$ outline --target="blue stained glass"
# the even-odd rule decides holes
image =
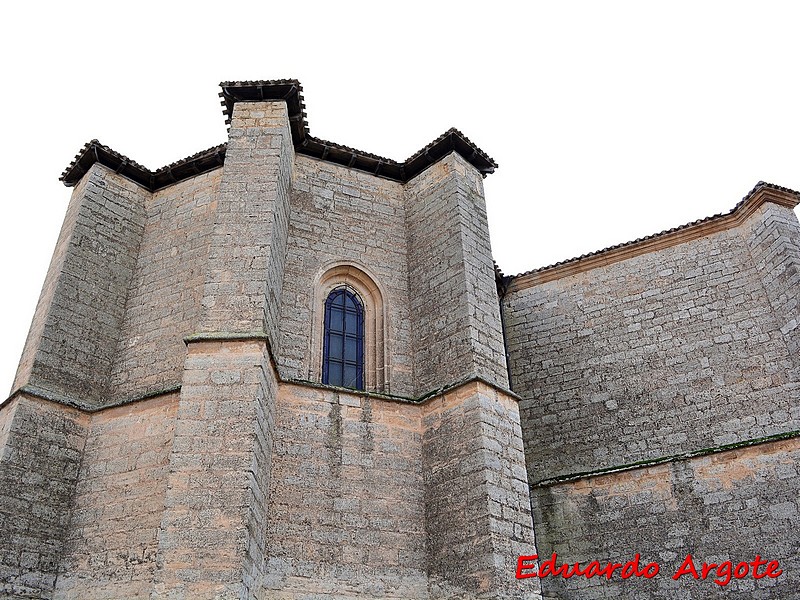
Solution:
[[[342,335],[331,332],[329,334],[329,351],[328,355],[329,359],[334,359],[341,360],[343,357],[343,350],[344,344]]]
[[[344,372],[343,387],[357,387],[358,376],[357,369],[355,365],[345,364],[344,368]]]
[[[329,379],[333,381],[333,382],[342,381],[343,377],[343,365],[338,362],[332,362],[328,364],[329,374]],[[340,385],[342,384],[332,383],[334,385]]]
[[[344,359],[349,362],[357,363],[358,359],[358,341],[355,336],[350,335],[346,335],[344,343]]]
[[[343,323],[344,315],[343,311],[335,307],[331,307],[330,318],[330,326],[333,331],[342,331],[344,326]]]
[[[357,389],[364,389],[363,379],[364,359],[364,309],[358,297],[345,288],[337,288],[330,293],[325,304],[323,358],[323,383]]]

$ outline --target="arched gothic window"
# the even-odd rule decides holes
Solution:
[[[345,290],[355,299],[362,312],[361,384],[359,389],[387,393],[391,393],[389,341],[384,332],[388,330],[388,309],[384,299],[386,295],[377,284],[374,275],[370,274],[363,266],[340,262],[323,265],[313,283],[313,312],[307,358],[309,367],[308,378],[312,381],[334,382],[329,375],[328,347],[329,313],[328,299],[338,290]],[[323,362],[328,366],[323,369]]]
[[[331,291],[325,302],[322,377],[322,383],[360,390],[364,390],[364,307],[358,296],[343,286]]]

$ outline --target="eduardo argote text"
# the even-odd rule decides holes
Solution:
[[[635,577],[653,578],[661,572],[661,566],[655,562],[640,564],[640,557],[638,553],[630,560],[624,563],[612,563],[600,564],[597,560],[589,562],[584,568],[578,563],[571,564],[565,563],[559,564],[555,551],[550,558],[543,560],[537,569],[538,555],[529,555],[519,556],[517,561],[516,578],[521,579],[536,577],[562,577],[566,579],[573,577],[604,577],[610,580],[613,576],[623,580]],[[778,578],[782,573],[778,561],[764,559],[759,555],[749,562],[742,561],[737,563],[727,560],[720,563],[699,563],[689,553],[671,576],[673,580],[678,580],[682,577],[704,580],[711,579],[716,585],[725,586],[733,579],[742,579],[750,577],[756,580],[767,578]]]

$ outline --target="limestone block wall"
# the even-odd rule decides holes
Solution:
[[[263,596],[272,599],[297,599],[309,597],[427,599],[426,542],[419,406],[326,389],[288,384],[282,386],[277,404],[268,518],[266,523],[269,554]]]
[[[88,416],[75,409],[29,397],[23,394],[0,407],[0,595],[4,598],[51,598],[67,531],[71,503],[79,473],[88,424]]]
[[[236,599],[255,595],[265,546],[261,527],[266,520],[266,492],[270,474],[269,454],[275,383],[264,340],[245,339],[221,341],[195,341],[190,343],[175,421],[174,435],[166,475],[166,493],[158,531],[157,560],[153,591],[158,598],[201,598]]]
[[[221,169],[221,147],[153,173],[94,141],[73,162],[64,181],[76,186],[15,383],[16,395],[0,409],[0,583],[8,597],[99,598],[306,598],[310,597],[441,598],[537,597],[535,581],[522,586],[512,579],[515,555],[533,544],[516,400],[504,390],[507,380],[480,171],[491,172],[491,159],[469,163],[453,151],[408,184],[296,154],[292,135],[303,129],[285,101],[230,102],[231,130]],[[362,269],[381,299],[380,337],[373,354],[377,394],[356,394],[317,385],[320,330],[313,325],[321,307],[314,294],[327,269],[344,264]],[[481,153],[451,131],[428,148],[439,157],[444,144]],[[409,397],[461,383],[423,405]],[[202,172],[151,193],[167,178]],[[393,177],[404,179],[402,167],[392,164]]]
[[[787,321],[773,310],[761,276],[764,272],[751,255],[749,228],[740,227],[587,271],[509,293],[503,301],[513,389],[523,396],[521,411],[531,481],[638,462],[800,429],[799,383],[793,366],[797,362],[782,331]],[[752,216],[753,223],[763,217]]]
[[[256,102],[235,104],[204,271],[198,335],[189,338],[168,477],[166,502],[159,534],[159,567],[155,580],[155,593],[165,597],[183,598],[194,597],[237,598],[259,594],[265,548],[263,529],[271,467],[272,427],[278,375],[273,369],[272,357],[279,352],[279,319],[289,214],[289,196],[294,158],[286,102]]]
[[[416,388],[418,395],[475,375],[502,386],[507,386],[503,344],[481,178],[480,174],[456,153],[451,153],[406,184],[407,232],[411,317],[413,328],[414,368]]]
[[[275,432],[276,404],[279,393],[278,375],[273,363],[264,359],[258,371],[251,371],[251,375],[258,376],[259,386],[253,408],[252,460],[249,475],[248,508],[246,519],[246,526],[248,533],[246,553],[243,561],[242,578],[244,592],[255,598],[270,598],[265,594],[266,562],[271,551],[265,529],[269,519],[269,505]]]
[[[54,598],[75,600],[116,598],[149,599],[156,567],[158,532],[164,507],[168,468],[179,394],[173,393],[156,398],[98,412],[91,415],[79,476],[71,506]]]
[[[78,406],[95,407],[103,404],[111,393],[109,379],[121,333],[128,291],[135,267],[145,221],[145,204],[151,193],[99,164],[95,164],[74,190],[23,353],[13,388],[30,385],[65,396]]]
[[[320,382],[319,358],[311,352],[321,353],[319,346],[312,343],[314,337],[323,335],[313,327],[322,306],[315,306],[315,287],[325,271],[338,264],[353,264],[367,271],[386,296],[383,300],[387,314],[384,335],[389,354],[384,357],[387,368],[385,391],[401,395],[413,395],[412,373],[411,324],[409,316],[408,276],[405,237],[405,207],[401,184],[352,169],[300,155],[296,158],[292,188],[291,207],[281,318],[280,366],[285,376]]]
[[[790,376],[793,381],[800,381],[800,225],[794,212],[787,207],[770,203],[761,206],[758,217],[749,221],[749,246],[755,267],[761,277],[769,303],[788,348],[793,364],[790,370]]]
[[[146,222],[126,304],[125,316],[111,376],[112,393],[121,400],[144,395],[180,384],[186,352],[183,338],[197,331],[210,238],[222,171],[218,169],[157,191],[145,203]]]
[[[625,562],[641,553],[641,565],[652,561],[658,563],[661,571],[654,578],[608,579],[601,577],[546,578],[541,583],[552,597],[577,600],[630,598],[635,599],[710,598],[795,600],[800,597],[800,563],[797,532],[800,522],[798,507],[800,444],[795,438],[688,460],[669,463],[567,483],[558,483],[533,491],[534,518],[540,557],[549,558],[554,551],[561,561],[580,561],[584,568],[591,560]],[[775,579],[732,578],[724,587],[714,583],[714,579],[726,580],[715,571],[707,580],[695,580],[689,575],[671,579],[689,553],[700,570],[702,563],[749,562],[759,555],[766,561],[777,560],[784,574]]]
[[[432,600],[453,598],[538,599],[539,583],[536,579],[518,580],[514,578],[517,556],[535,553],[535,547],[517,401],[504,392],[474,381],[429,400],[422,407],[422,470],[425,486],[425,514],[428,544],[427,559]]]
[[[278,326],[289,211],[288,206],[294,155],[285,102],[253,102],[235,104],[214,219],[203,290],[202,313],[199,329],[203,332],[251,332],[266,331],[276,351],[279,339]]]
[[[480,382],[473,382],[419,405],[304,385],[286,384],[281,387],[276,413],[267,541],[269,555],[264,584],[265,598],[296,599],[312,597],[419,599],[472,598],[536,598],[539,590],[538,581],[517,581],[514,577],[517,556],[535,549],[516,400]]]
[[[686,598],[718,596],[736,598],[796,598],[798,511],[797,433],[800,423],[800,382],[792,321],[796,312],[797,221],[790,210],[767,201],[736,226],[585,271],[580,270],[531,285],[512,285],[503,302],[513,389],[523,397],[520,407],[539,556],[546,557],[557,551],[560,562],[626,562],[639,552],[643,562],[659,562],[662,574],[652,579],[544,578],[543,591],[560,598]],[[757,555],[782,563],[783,579],[739,579],[725,586],[690,578],[670,579],[689,552],[701,562],[750,561]]]

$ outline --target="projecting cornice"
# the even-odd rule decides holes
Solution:
[[[730,212],[719,214],[639,239],[620,244],[544,267],[509,277],[496,270],[496,278],[507,293],[555,280],[632,258],[636,256],[660,250],[735,227],[741,224],[763,204],[769,202],[792,209],[800,204],[800,192],[765,182],[759,182]]]
[[[231,122],[234,106],[238,102],[286,101],[293,143],[296,153],[370,173],[377,176],[404,183],[413,178],[428,167],[452,152],[458,153],[484,176],[494,172],[498,164],[458,130],[451,128],[402,163],[390,159],[311,136],[307,122],[301,84],[296,80],[222,82],[220,96],[227,125]],[[94,163],[98,162],[150,190],[154,191],[219,167],[223,164],[227,145],[223,144],[198,153],[154,171],[115,151],[95,139],[86,144],[62,174],[60,179],[68,186],[74,186]]]
[[[297,153],[343,165],[401,182],[406,182],[454,150],[485,176],[495,170],[498,165],[462,133],[453,127],[402,163],[383,157],[310,136],[306,116],[301,83],[296,80],[268,81],[224,82],[220,84],[222,90],[220,94],[227,125],[231,122],[234,104],[238,102],[253,102],[275,100],[286,100],[294,146]]]
[[[79,152],[62,174],[60,180],[67,186],[75,186],[94,163],[99,163],[142,186],[152,192],[197,175],[219,168],[224,162],[226,143],[195,154],[154,171],[102,144],[97,140],[90,140]]]

